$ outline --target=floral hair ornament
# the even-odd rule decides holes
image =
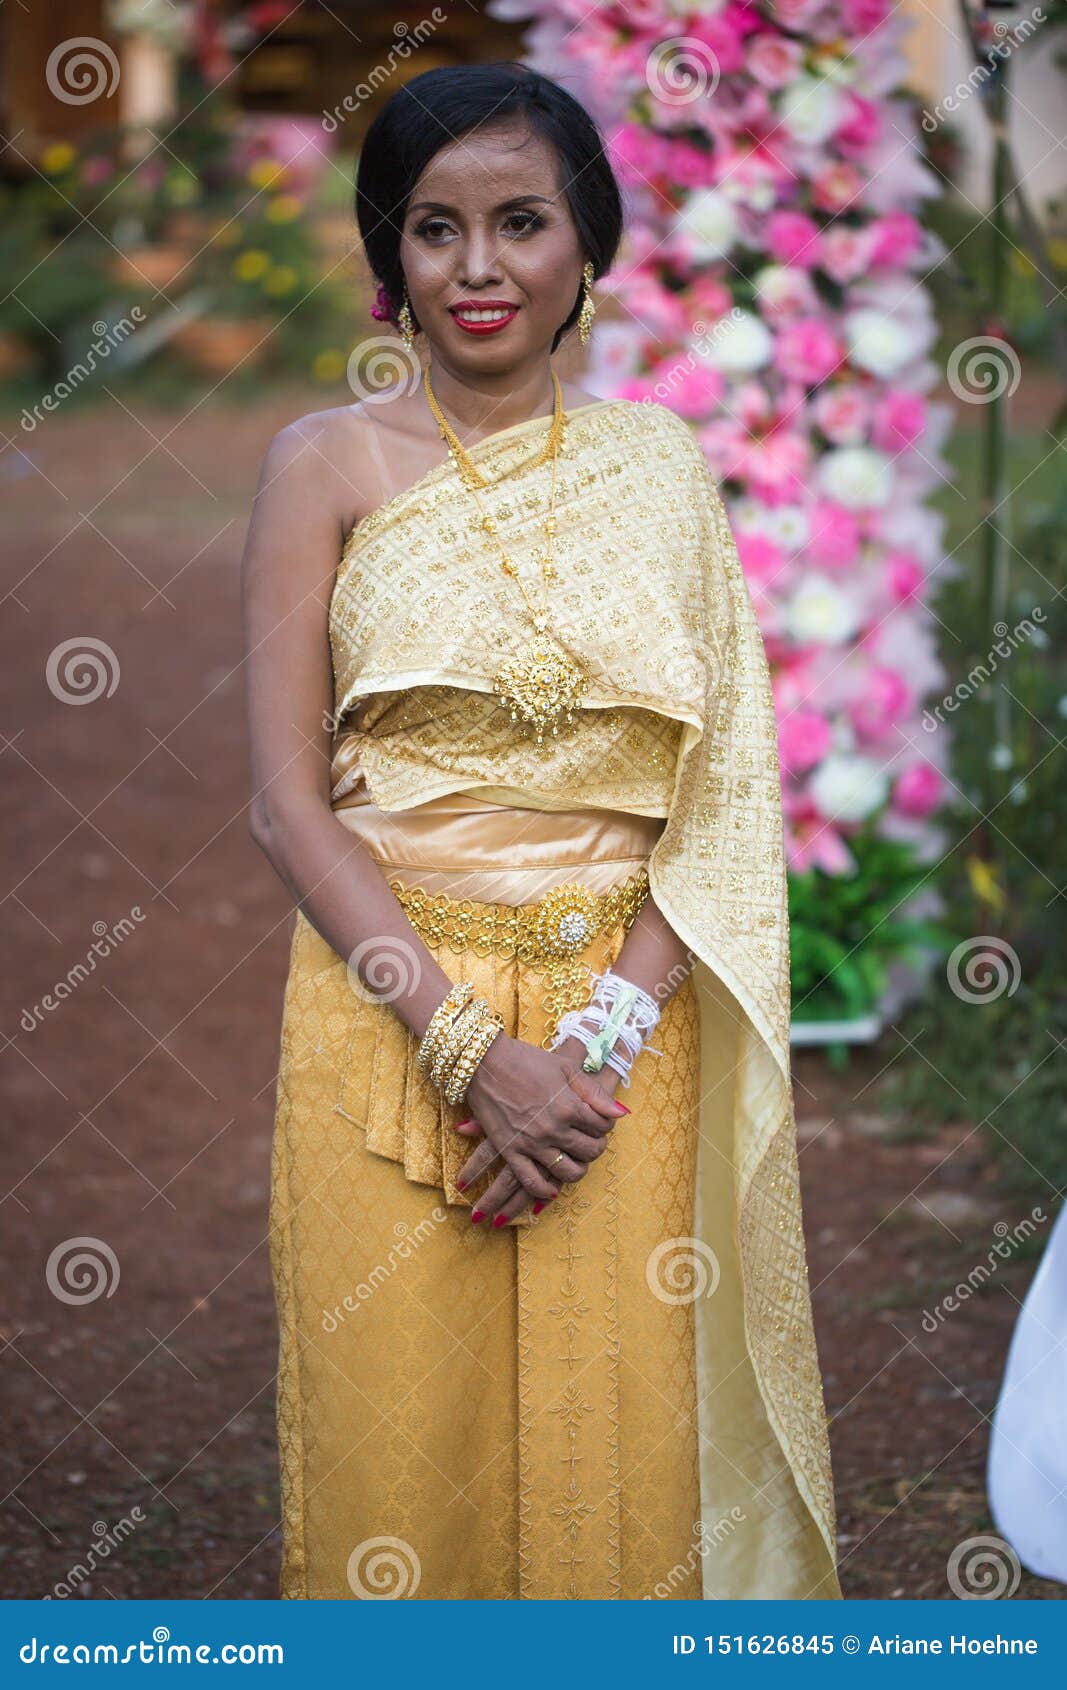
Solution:
[[[393,316],[389,295],[384,284],[379,283],[377,290],[375,301],[371,308],[371,314],[377,321],[391,321]]]

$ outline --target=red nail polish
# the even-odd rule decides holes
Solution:
[[[532,1213],[535,1215],[539,1214],[546,1206],[545,1201],[536,1201],[532,1207]]]
[[[455,1182],[457,1189],[461,1191],[466,1190],[468,1182],[457,1178]]]
[[[497,1214],[494,1218],[492,1223],[494,1228],[498,1228],[506,1224],[508,1218],[501,1214]]]
[[[459,1131],[464,1128],[472,1126],[475,1124],[473,1118],[453,1123],[453,1130]]]
[[[625,1114],[627,1115],[632,1112],[629,1107],[622,1104],[616,1100],[612,1100],[615,1108],[621,1114]]]
[[[477,1224],[486,1217],[485,1212],[477,1209],[473,1209],[471,1215],[471,1220],[472,1224]]]

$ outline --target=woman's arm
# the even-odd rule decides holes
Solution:
[[[332,679],[327,612],[347,515],[361,504],[361,489],[352,487],[346,459],[358,465],[358,425],[339,423],[328,415],[294,424],[277,435],[266,455],[253,509],[242,569],[252,787],[249,825],[253,837],[309,919],[338,955],[348,958],[368,989],[378,991],[419,1038],[449,987],[450,980],[413,929],[378,865],[335,817],[330,807]]]
[[[282,430],[267,451],[242,564],[252,782],[250,831],[316,930],[420,1039],[452,982],[408,920],[380,867],[337,818],[330,807],[332,680],[328,618],[329,602],[346,523],[353,509],[374,504],[373,491],[352,486],[353,465],[360,465],[360,424],[330,412]],[[602,1147],[602,1135],[621,1113],[604,1087],[587,1075],[572,1087],[562,1057],[501,1033],[494,1040],[470,1084],[481,1127],[522,1188],[534,1198],[555,1195],[542,1170],[562,1150],[567,1179],[579,1180]]]

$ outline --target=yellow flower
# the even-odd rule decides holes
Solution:
[[[333,382],[339,380],[347,368],[347,360],[344,354],[336,349],[326,349],[318,353],[312,361],[311,370],[314,379],[321,382]]]
[[[271,263],[268,253],[255,249],[249,249],[238,256],[233,263],[233,272],[241,281],[255,281],[265,274]]]
[[[198,197],[198,187],[195,179],[186,173],[174,176],[168,181],[167,192],[171,203],[178,205],[186,205],[195,201]]]
[[[298,279],[296,273],[290,266],[275,266],[268,274],[263,283],[264,292],[272,296],[280,296],[292,291]]]
[[[74,161],[77,155],[73,147],[65,143],[55,143],[45,148],[41,156],[41,166],[47,174],[58,174],[67,169]]]
[[[268,160],[261,160],[252,165],[248,172],[248,179],[255,186],[262,188],[269,188],[283,178],[285,174],[284,167],[274,161]]]
[[[1048,250],[1054,261],[1058,266],[1067,268],[1067,240],[1060,238],[1052,238],[1048,244]]]
[[[979,901],[998,911],[1004,908],[1004,894],[997,880],[995,870],[984,860],[976,856],[972,856],[966,859],[966,867],[972,890]]]
[[[276,223],[285,223],[293,220],[299,215],[301,208],[300,202],[296,196],[289,194],[280,194],[267,205],[266,216],[269,221]]]

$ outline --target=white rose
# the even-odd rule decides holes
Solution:
[[[818,145],[828,140],[843,120],[843,102],[841,92],[827,80],[803,75],[784,89],[778,103],[778,114],[784,126],[793,138],[800,142]]]
[[[829,756],[816,770],[809,783],[809,793],[821,815],[829,821],[852,823],[861,822],[884,805],[888,797],[889,783],[885,770],[870,758],[856,754]]]
[[[788,631],[797,643],[840,644],[850,639],[860,624],[856,609],[848,596],[830,578],[814,572],[805,578],[785,607],[784,620]]]
[[[814,290],[807,274],[795,268],[770,263],[759,270],[753,280],[754,289],[759,299],[770,309],[782,306],[800,308],[807,308],[814,300]]]
[[[691,195],[675,221],[675,231],[686,238],[692,248],[695,257],[707,261],[724,257],[734,245],[738,234],[738,226],[736,214],[728,199],[716,189],[701,189]]]
[[[810,537],[810,519],[803,507],[782,505],[769,510],[767,516],[766,531],[774,541],[788,551],[796,551],[806,545]]]
[[[882,379],[889,379],[919,355],[922,349],[921,338],[914,327],[877,310],[861,308],[846,314],[844,328],[852,363]]]
[[[867,446],[845,446],[828,450],[820,460],[818,473],[821,487],[828,496],[847,509],[881,508],[888,504],[892,493],[894,480],[892,462],[886,454]]]
[[[746,374],[764,367],[771,359],[774,343],[772,334],[761,319],[752,314],[735,309],[717,325],[705,355],[707,363],[725,374]]]

